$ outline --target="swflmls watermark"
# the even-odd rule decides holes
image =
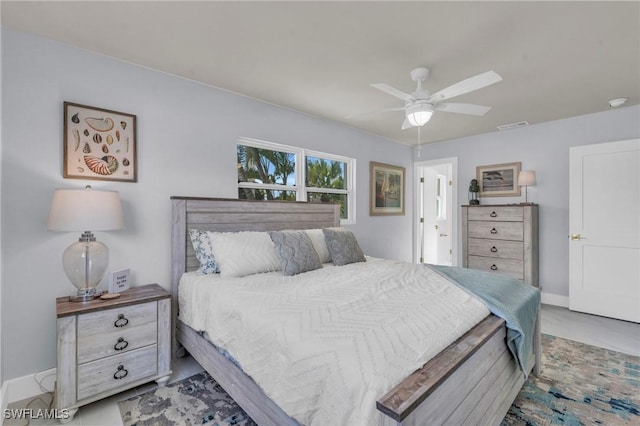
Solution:
[[[70,414],[68,409],[30,409],[23,408],[19,409],[3,409],[3,415],[4,419],[50,419],[65,420],[70,418]]]

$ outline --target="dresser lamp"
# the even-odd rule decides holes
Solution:
[[[103,231],[119,229],[123,227],[123,217],[120,199],[118,191],[95,190],[88,186],[84,189],[59,189],[54,192],[48,222],[48,229],[54,231],[83,231],[78,241],[69,246],[64,252],[62,258],[63,268],[68,278],[78,289],[75,295],[70,296],[69,301],[86,301],[94,299],[101,295],[96,288],[106,272],[109,260],[109,252],[106,245],[97,240],[91,231]]]
[[[522,187],[523,185],[525,188],[525,204],[529,204],[528,201],[528,197],[527,190],[528,186],[534,186],[536,182],[535,177],[535,172],[531,170],[521,170],[518,175],[518,186]]]

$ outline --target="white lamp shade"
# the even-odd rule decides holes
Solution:
[[[433,109],[432,105],[428,104],[422,104],[418,103],[407,108],[406,111],[406,117],[409,122],[414,126],[422,126],[428,122],[431,118],[433,114]]]
[[[115,191],[96,190],[89,188],[83,189],[59,189],[54,192],[48,222],[48,229],[55,231],[99,231],[119,229],[123,227],[123,216],[119,193]]]
[[[523,170],[519,172],[518,179],[518,186],[534,186],[536,182],[535,175],[535,171],[529,170]]]

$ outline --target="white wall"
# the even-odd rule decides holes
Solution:
[[[111,248],[110,270],[131,267],[133,285],[156,282],[166,288],[170,285],[170,195],[237,197],[236,140],[242,136],[357,158],[357,223],[352,227],[366,254],[412,261],[412,199],[408,196],[405,217],[370,217],[368,213],[369,161],[378,161],[406,167],[408,185],[412,182],[412,149],[406,146],[319,118],[279,108],[220,90],[29,35],[19,33],[3,28],[2,39],[2,249],[2,378],[6,380],[55,367],[55,297],[70,294],[75,288],[67,281],[61,266],[62,251],[80,235],[47,231],[46,222],[53,189],[63,187],[81,187],[88,183],[97,188],[107,188],[120,191],[125,217],[125,229],[114,232],[97,232],[95,236]],[[62,179],[62,126],[63,100],[135,114],[138,121],[138,183],[125,183]],[[407,195],[413,194],[409,185]]]
[[[569,244],[568,237],[569,231],[569,147],[636,138],[640,135],[640,106],[628,107],[525,127],[425,145],[422,149],[421,158],[417,158],[415,162],[448,157],[458,157],[458,191],[460,204],[467,204],[469,183],[476,175],[476,166],[521,161],[523,169],[535,170],[537,183],[528,189],[528,200],[539,204],[540,280],[544,298],[550,301],[565,301],[569,293]],[[481,204],[499,204],[524,202],[524,190],[520,198],[494,197],[481,199]],[[458,223],[458,243],[460,247],[460,223]]]

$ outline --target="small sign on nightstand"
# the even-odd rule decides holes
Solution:
[[[123,270],[111,272],[109,274],[109,286],[108,293],[120,293],[129,289],[130,287],[130,269],[123,269]]]

